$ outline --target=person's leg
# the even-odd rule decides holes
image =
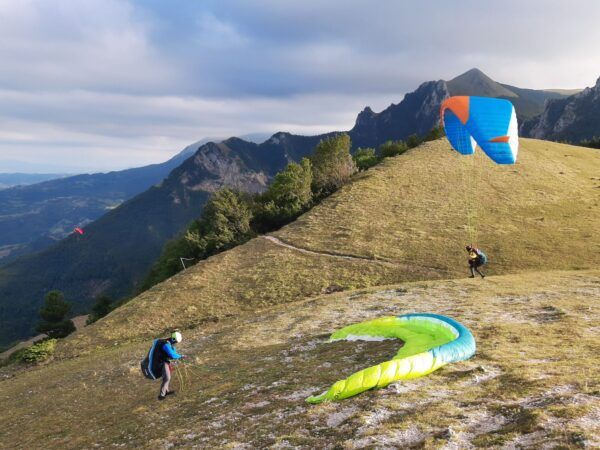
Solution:
[[[475,270],[483,279],[485,276],[479,269],[480,266],[476,266],[475,269]]]
[[[166,364],[163,364],[162,376],[162,380],[159,397],[160,397],[164,398],[167,394],[168,391],[169,393],[169,385],[171,378],[171,369],[169,363],[164,363]]]
[[[469,266],[471,274],[470,277],[473,278],[475,277],[474,272],[474,265],[470,263],[469,262]]]

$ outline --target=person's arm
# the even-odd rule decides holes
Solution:
[[[168,342],[164,344],[163,349],[167,355],[170,359],[178,359],[182,358],[182,355],[178,354],[173,347],[173,346]]]

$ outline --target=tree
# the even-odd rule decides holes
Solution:
[[[405,142],[401,141],[393,141],[389,140],[379,146],[379,153],[383,158],[397,156],[407,151],[409,148]]]
[[[351,144],[350,137],[346,134],[341,134],[322,140],[316,147],[311,159],[313,167],[313,191],[319,197],[325,196],[335,191],[348,181],[351,176],[355,173],[357,169],[350,153]]]
[[[197,262],[217,253],[234,247],[247,241],[254,233],[250,225],[253,215],[251,207],[252,200],[249,195],[235,192],[227,188],[222,188],[213,194],[213,195],[205,205],[200,218],[192,222],[184,233],[168,242],[163,249],[162,253],[141,285],[138,292],[142,292],[174,275],[183,269],[180,258],[190,258]]]
[[[311,162],[308,158],[303,158],[300,164],[292,162],[282,171],[276,174],[273,181],[266,192],[258,198],[257,215],[253,223],[257,228],[268,230],[284,225],[294,219],[306,210],[311,204],[313,196],[311,186],[313,178]]]
[[[252,217],[252,212],[249,205],[249,201],[240,194],[225,187],[216,192],[206,204],[200,220],[193,224],[185,235],[185,239],[193,246],[196,254],[201,257],[207,257],[218,252],[231,248],[247,241],[253,234],[250,224]]]
[[[53,290],[46,294],[44,303],[39,313],[42,319],[36,328],[38,332],[46,334],[51,338],[64,338],[75,330],[74,323],[69,319],[64,319],[71,309],[71,305],[64,299],[64,295],[59,290]]]
[[[87,320],[86,323],[88,325],[94,322],[107,315],[112,309],[112,300],[108,295],[102,295],[97,298],[95,303],[92,308],[92,311]]]
[[[355,163],[357,167],[360,171],[364,171],[378,163],[380,159],[378,157],[374,148],[360,148],[354,153],[353,158]]]

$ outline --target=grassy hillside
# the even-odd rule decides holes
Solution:
[[[258,308],[304,299],[327,290],[359,288],[415,280],[463,277],[467,275],[464,246],[471,241],[485,250],[490,258],[489,274],[501,274],[535,270],[592,268],[600,266],[600,153],[594,150],[535,140],[522,140],[518,164],[511,166],[497,166],[479,153],[474,165],[451,150],[446,140],[439,140],[421,146],[357,176],[356,180],[290,225],[275,233],[272,240],[261,237],[235,249],[213,257],[151,289],[97,323],[68,339],[61,349],[62,356],[88,352],[97,347],[153,335],[175,326],[186,328]],[[472,216],[472,233],[466,228],[467,216]]]
[[[207,323],[187,331],[180,350],[193,358],[194,367],[180,369],[173,382],[177,395],[160,404],[156,399],[158,383],[143,379],[137,365],[147,349],[148,343],[125,344],[18,374],[0,369],[0,422],[0,446],[7,448],[169,448],[173,446],[189,448],[405,448],[412,446],[431,448],[471,448],[475,447],[538,448],[542,446],[565,448],[600,446],[600,387],[596,369],[600,363],[598,338],[600,271],[529,273],[490,277],[485,280],[459,280],[418,282],[329,295]],[[323,391],[334,381],[354,371],[379,362],[397,353],[399,341],[326,343],[328,333],[342,326],[380,316],[432,311],[452,316],[471,328],[477,342],[478,352],[471,360],[446,366],[428,377],[399,383],[340,402],[313,406],[303,403],[306,396]]]

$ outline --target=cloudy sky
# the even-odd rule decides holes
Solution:
[[[203,138],[283,131],[309,134],[351,128],[357,113],[369,104],[376,112],[397,101],[425,80],[448,79],[476,66],[498,81],[531,88],[578,88],[592,85],[600,75],[600,0],[458,1],[438,0],[301,0],[236,0],[0,0],[0,171],[44,171],[73,172],[124,168],[165,160],[190,143]]]

